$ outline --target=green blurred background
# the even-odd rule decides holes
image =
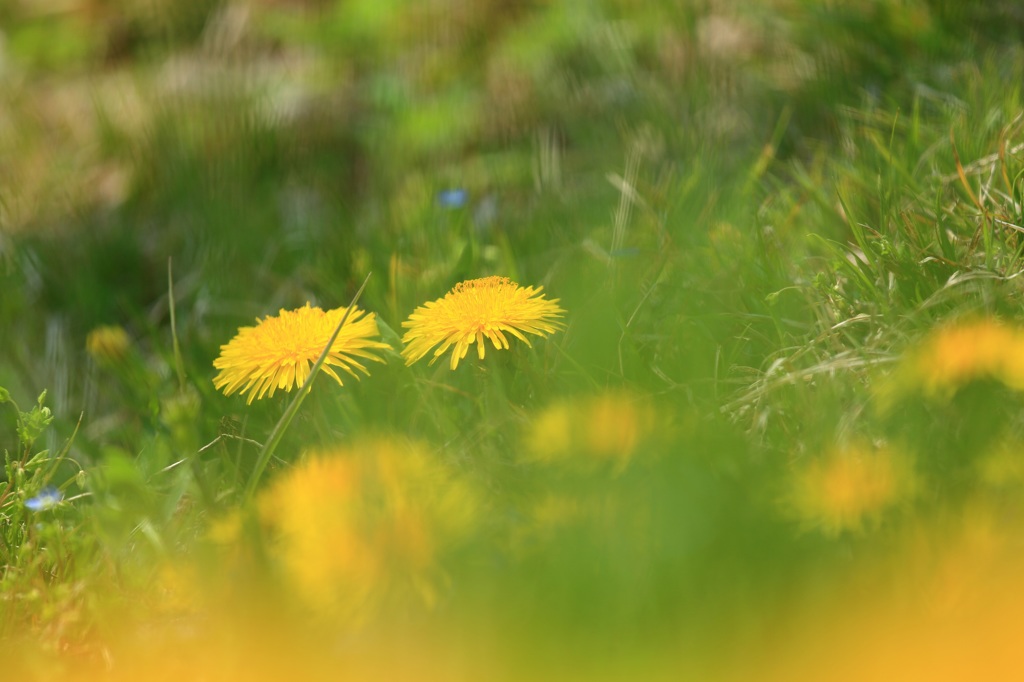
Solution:
[[[0,382],[24,409],[44,390],[55,419],[45,447],[69,456],[50,477],[68,495],[85,494],[57,517],[51,539],[32,538],[24,513],[6,508],[5,592],[35,595],[3,619],[0,634],[52,642],[100,635],[104,610],[86,597],[100,586],[132,595],[169,556],[188,555],[211,522],[236,508],[256,450],[283,411],[284,401],[244,402],[214,391],[212,361],[238,328],[282,308],[343,306],[372,271],[361,306],[378,314],[384,340],[396,346],[408,313],[465,279],[499,273],[561,300],[568,328],[525,353],[493,354],[452,374],[446,364],[406,369],[397,353],[362,382],[314,389],[273,468],[282,471],[307,447],[345,443],[362,433],[399,434],[433,443],[446,463],[487,492],[489,513],[471,542],[449,559],[445,606],[427,616],[398,615],[367,627],[368,651],[391,638],[467,640],[494,655],[504,676],[632,676],[723,675],[721,661],[783,657],[853,594],[898,594],[929,561],[912,552],[917,523],[936,535],[979,498],[993,502],[1016,527],[1019,481],[990,488],[965,470],[999,436],[1018,444],[1018,387],[982,383],[950,405],[875,410],[875,380],[939,320],[964,315],[1020,317],[1021,131],[1024,11],[1014,0],[711,1],[257,0],[232,2],[155,0],[6,0],[0,7]],[[920,484],[896,517],[825,529],[787,508],[793,470],[819,453],[893,444],[909,452]],[[658,436],[628,442],[637,463],[621,471],[564,471],[522,461],[533,429],[548,405],[622,390],[650,407]],[[570,519],[536,535],[530,519],[539,500],[572,499]],[[127,331],[127,347],[88,352],[88,333],[107,324]],[[19,450],[15,411],[0,412],[4,448]],[[169,267],[181,363],[173,356]]]

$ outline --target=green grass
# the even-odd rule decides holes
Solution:
[[[912,669],[955,679],[962,668],[1011,678],[1024,662],[998,651],[1018,605],[1024,438],[1019,369],[1024,243],[1024,22],[1012,2],[760,2],[750,6],[606,2],[594,3],[297,3],[293,6],[152,3],[152,13],[3,10],[10,83],[0,100],[0,267],[0,384],[12,400],[0,404],[0,651],[13,673],[34,678],[160,675],[244,679],[300,674],[465,679],[600,678],[794,679],[907,677]],[[283,308],[344,306],[369,274],[359,305],[378,315],[388,363],[341,387],[320,376],[274,449],[262,450],[295,393],[252,402],[214,390],[212,362],[238,329]],[[407,315],[463,280],[495,274],[540,287],[566,310],[564,331],[460,363],[404,366],[400,340]],[[304,453],[327,449],[353,458],[354,493],[311,487],[306,517],[266,491],[304,467]],[[292,512],[331,538],[306,557],[286,554],[279,527]],[[329,593],[359,608],[325,609],[294,571],[321,560],[335,567]],[[419,443],[432,463],[382,465],[373,438]],[[127,348],[87,353],[88,333],[105,324],[126,329]],[[50,485],[65,495],[57,507],[35,511],[24,504]],[[439,192],[466,188],[467,206],[442,206]],[[959,327],[972,329],[953,350],[940,344]],[[328,524],[345,510],[345,533]]]

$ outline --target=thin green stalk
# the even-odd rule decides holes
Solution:
[[[243,502],[248,503],[252,498],[264,471],[276,448],[309,391],[331,348],[366,286],[370,277],[370,272],[354,296],[342,318],[312,368],[308,377],[291,402],[282,416],[278,421],[259,453],[257,462],[246,489]]]
[[[176,328],[175,300],[174,296],[172,270],[172,261],[170,256],[168,259],[168,296],[173,353],[175,368],[180,390],[184,391],[186,381],[181,352]]]

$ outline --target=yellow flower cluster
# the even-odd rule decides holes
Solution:
[[[497,349],[510,349],[508,334],[531,346],[526,334],[545,336],[565,327],[557,319],[564,313],[555,300],[547,300],[541,293],[542,288],[522,287],[504,277],[487,277],[460,282],[442,298],[417,308],[402,325],[408,329],[403,338],[405,363],[410,366],[440,344],[432,354],[431,363],[452,348],[450,366],[453,371],[475,342],[480,360],[485,357],[485,338]],[[282,309],[277,316],[268,316],[251,327],[242,327],[229,343],[222,346],[214,367],[219,370],[213,384],[227,395],[237,392],[249,394],[247,402],[273,395],[277,389],[289,391],[304,384],[311,369],[347,310],[343,308],[324,311],[307,303],[305,307],[290,311]],[[341,384],[341,379],[331,367],[337,367],[359,379],[354,368],[368,375],[368,370],[358,359],[384,362],[375,352],[388,349],[388,345],[376,340],[379,334],[374,314],[354,308],[327,355],[322,370]],[[101,349],[106,343],[105,336],[94,343]]]

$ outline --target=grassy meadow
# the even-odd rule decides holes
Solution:
[[[1024,14],[1013,0],[712,1],[282,0],[17,0],[0,5],[0,621],[0,677],[12,680],[606,680],[1011,680],[1024,675],[1024,586]]]

